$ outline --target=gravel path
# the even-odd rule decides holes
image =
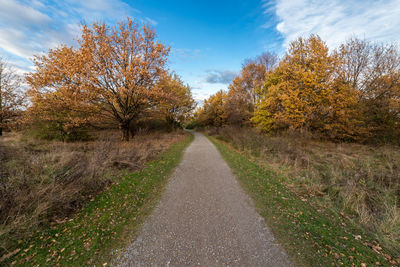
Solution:
[[[114,262],[114,266],[185,266],[189,265],[206,266],[292,266],[284,250],[276,243],[272,234],[265,224],[263,218],[256,212],[251,200],[243,191],[228,166],[212,143],[200,133],[195,133],[195,139],[185,152],[184,157],[168,184],[158,205],[141,229],[137,238]]]

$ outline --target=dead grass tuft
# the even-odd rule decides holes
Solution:
[[[371,146],[348,143],[335,143],[314,141],[309,136],[292,134],[278,137],[271,137],[260,134],[252,129],[227,127],[216,131],[210,131],[218,138],[232,144],[235,148],[255,157],[268,167],[285,174],[286,179],[285,183],[292,191],[304,198],[312,200],[311,202],[322,207],[328,206],[347,216],[355,222],[362,225],[367,229],[376,234],[377,238],[392,248],[400,250],[400,149],[396,146]]]
[[[154,159],[172,144],[183,139],[186,134],[182,131],[171,133],[139,133],[133,142],[120,142],[118,134],[111,133],[102,134],[97,141],[88,142],[66,143],[55,141],[44,141],[14,133],[8,133],[0,141],[0,255],[7,253],[7,240],[25,237],[40,227],[53,222],[62,221],[69,217],[86,202],[113,183],[121,170],[128,171],[134,171],[142,169],[147,162]]]

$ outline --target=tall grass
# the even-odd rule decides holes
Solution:
[[[298,135],[292,134],[276,137],[270,137],[259,133],[252,129],[226,127],[217,131],[213,129],[209,130],[209,134],[229,143],[237,149],[250,156],[265,167],[284,174],[285,180],[282,181],[287,187],[301,198],[320,207],[329,207],[373,233],[380,242],[393,249],[400,251],[400,148],[396,146],[373,146],[345,143],[320,142],[313,140],[306,134]]]
[[[120,142],[118,134],[102,134],[98,141],[88,142],[68,143],[40,140],[18,134],[9,134],[0,140],[0,251],[0,255],[10,253],[7,249],[12,240],[23,239],[46,225],[64,221],[84,204],[113,183],[118,182],[116,178],[123,171],[134,171],[142,169],[148,161],[155,158],[172,144],[183,138],[184,132],[166,133],[139,133],[133,142]]]

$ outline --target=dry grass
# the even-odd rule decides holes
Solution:
[[[181,131],[167,134],[143,132],[139,133],[133,142],[119,142],[119,133],[112,133],[102,134],[98,141],[88,142],[66,143],[51,141],[42,141],[19,134],[9,133],[0,140],[0,256],[7,248],[7,238],[22,238],[32,233],[41,226],[66,219],[95,195],[104,190],[112,183],[118,181],[117,176],[123,171],[135,171],[143,168],[146,162],[154,159],[174,143],[183,139],[186,134]]]
[[[400,148],[396,146],[381,146],[377,147],[364,145],[344,143],[340,144],[314,141],[306,135],[289,135],[278,137],[268,137],[250,129],[222,128],[218,132],[212,129],[210,133],[225,141],[230,143],[236,148],[254,157],[267,167],[284,174],[286,186],[304,200],[319,206],[332,208],[356,223],[362,225],[367,229],[375,234],[376,238],[387,246],[400,251]]]

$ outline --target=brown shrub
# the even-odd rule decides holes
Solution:
[[[159,153],[165,150],[172,144],[182,139],[185,134],[181,130],[173,133],[139,133],[133,142],[121,142],[118,134],[108,133],[101,133],[99,140],[91,142],[65,143],[54,141],[43,141],[13,133],[8,133],[0,141],[0,247],[5,247],[7,236],[11,234],[15,237],[24,236],[39,226],[53,221],[66,219],[87,201],[110,185],[123,170],[134,171],[143,168],[148,161],[156,158]]]
[[[238,149],[256,157],[259,162],[284,174],[285,182],[290,189],[303,197],[312,199],[316,205],[329,206],[340,212],[344,212],[356,222],[361,224],[366,228],[376,233],[378,238],[390,246],[400,250],[400,148],[396,146],[373,146],[348,143],[336,143],[315,141],[306,133],[287,133],[281,136],[266,136],[250,128],[238,128],[226,127],[219,129],[218,134],[213,130],[209,131],[217,137],[229,143]]]

